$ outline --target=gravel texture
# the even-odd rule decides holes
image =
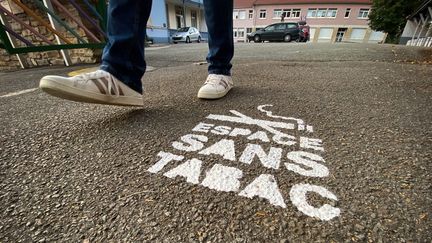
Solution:
[[[0,242],[139,242],[143,241],[176,242],[432,242],[432,205],[432,146],[431,122],[432,84],[431,52],[426,49],[386,45],[340,44],[330,45],[324,44],[247,43],[237,45],[233,71],[235,87],[226,98],[214,101],[197,100],[196,93],[206,76],[206,65],[200,65],[206,54],[206,44],[179,45],[146,52],[148,63],[157,69],[145,75],[145,104],[142,109],[83,104],[60,100],[38,91],[0,99]],[[271,110],[275,115],[301,118],[315,129],[311,134],[293,131],[293,135],[322,139],[325,152],[321,152],[330,175],[322,178],[305,177],[281,167],[278,171],[266,168],[256,161],[249,165],[227,160],[217,155],[206,156],[193,152],[176,151],[171,144],[188,133],[200,122],[213,123],[206,118],[209,114],[230,115],[230,109],[252,117],[267,120],[272,119],[257,110],[258,105],[272,104]],[[181,163],[171,163],[159,173],[153,174],[146,171],[157,162],[159,150],[203,160],[200,182],[215,163],[242,169],[241,190],[261,174],[274,174],[287,208],[272,206],[266,199],[240,197],[234,192],[221,192],[189,183],[183,178],[169,179],[162,174]],[[325,199],[315,194],[308,194],[308,201],[318,208],[325,203],[341,209],[341,215],[327,222],[305,215],[291,203],[289,190],[299,182],[323,186],[336,195],[337,201]],[[67,73],[78,68],[49,67],[0,74],[0,95],[36,87],[42,75]],[[239,155],[249,141],[240,137],[234,138]],[[223,136],[209,135],[209,145],[220,140]],[[284,153],[302,149],[297,146],[284,147]],[[261,129],[246,125],[235,125],[257,131]],[[212,122],[233,127],[232,123]],[[262,145],[278,147],[275,142]]]

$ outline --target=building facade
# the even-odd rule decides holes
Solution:
[[[188,26],[196,27],[202,34],[203,38],[206,38],[207,32],[207,28],[205,23],[203,7],[203,0],[154,0],[153,2],[151,15],[147,25],[147,32],[148,36],[152,37],[155,43],[166,43],[170,42],[170,37],[173,32],[179,28]]]
[[[385,33],[371,30],[368,25],[368,16],[372,5],[371,0],[235,0],[235,8],[233,13],[234,29],[234,37],[237,42],[246,41],[246,35],[256,30],[264,27],[273,23],[281,22],[282,15],[285,22],[293,22],[306,21],[311,28],[310,38],[311,42],[325,42],[329,43],[342,42],[379,43],[384,42],[386,37]]]
[[[432,0],[426,0],[416,11],[407,18],[407,22],[403,32],[400,39],[400,44],[404,44],[413,46],[417,46],[432,47]]]

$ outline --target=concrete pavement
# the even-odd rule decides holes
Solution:
[[[431,97],[432,87],[431,50],[387,45],[339,44],[247,43],[237,45],[233,71],[235,87],[226,98],[214,101],[196,100],[196,92],[205,79],[207,66],[195,64],[204,61],[206,44],[179,45],[146,52],[148,62],[155,70],[145,75],[145,104],[142,109],[83,104],[60,100],[34,89],[42,76],[49,74],[66,74],[79,68],[50,67],[0,74],[0,242],[80,242],[126,241],[191,242],[431,242],[431,163]]]

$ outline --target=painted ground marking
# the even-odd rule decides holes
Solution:
[[[176,150],[204,156],[216,155],[229,162],[238,162],[244,165],[250,165],[257,161],[266,169],[285,170],[305,177],[322,178],[328,177],[330,173],[323,157],[324,149],[321,139],[309,137],[313,134],[313,126],[306,124],[302,119],[274,115],[271,111],[266,109],[273,105],[260,105],[258,110],[268,116],[271,120],[256,119],[234,110],[230,110],[231,115],[223,115],[209,114],[205,122],[200,122],[192,129],[192,133],[184,135],[172,143],[172,148]],[[189,183],[206,187],[212,190],[227,192],[236,192],[238,196],[250,198],[258,197],[266,199],[270,204],[283,208],[288,207],[279,189],[275,176],[271,174],[261,174],[245,187],[241,189],[241,180],[244,176],[244,172],[237,168],[216,163],[207,171],[202,171],[203,160],[195,158],[188,159],[183,156],[161,150],[157,155],[158,161],[149,168],[148,172],[156,174],[160,172],[166,177],[173,179],[177,177],[184,178]],[[319,207],[312,206],[308,201],[308,194],[313,193],[328,200],[337,201],[337,196],[327,189],[321,186],[302,183],[298,183],[292,186],[289,193],[289,197],[292,204],[298,210],[308,216],[313,217],[326,221],[340,216],[341,210],[328,204],[324,204]],[[243,151],[236,150],[236,141],[240,138],[246,138],[249,142]],[[164,167],[171,163],[175,163],[176,167],[163,173]],[[268,150],[262,146],[271,142],[277,143],[277,147],[272,145]],[[215,137],[220,140],[212,144],[208,144],[210,137]],[[289,134],[288,131],[298,131],[301,135],[294,136]],[[229,122],[233,126],[218,125],[217,122]],[[206,173],[204,178],[200,183],[199,178],[202,173]],[[245,126],[252,127],[259,130],[254,132]]]

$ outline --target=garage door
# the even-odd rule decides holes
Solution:
[[[310,28],[310,40],[312,41],[314,38],[316,32],[316,28]]]
[[[366,29],[360,28],[353,28],[351,35],[351,41],[358,42],[363,42],[366,32]]]
[[[376,31],[372,31],[370,36],[369,41],[371,43],[377,43],[383,41],[385,36],[385,33]]]
[[[321,28],[319,33],[318,42],[331,42],[331,40],[333,32],[333,28]]]

